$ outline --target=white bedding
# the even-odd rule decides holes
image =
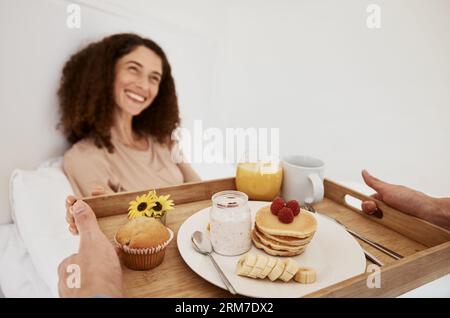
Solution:
[[[79,237],[71,235],[68,230],[65,218],[65,200],[68,195],[73,193],[70,184],[62,170],[62,160],[59,158],[45,163],[37,169],[32,171],[16,169],[11,176],[10,187],[10,198],[12,210],[12,217],[16,226],[18,235],[22,240],[30,256],[37,273],[48,285],[52,296],[57,297],[58,293],[57,285],[58,281],[57,268],[62,260],[78,251]]]
[[[18,234],[15,224],[8,224],[4,225],[0,225],[0,285],[5,297],[52,297],[49,287],[38,274],[34,266],[30,256],[22,240]]]

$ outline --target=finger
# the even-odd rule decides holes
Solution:
[[[69,225],[72,224],[75,226],[75,219],[74,219],[72,207],[69,207],[66,211],[66,218],[65,216],[66,221]]]
[[[366,184],[370,187],[378,192],[379,192],[386,183],[374,177],[367,172],[367,170],[363,170],[362,172],[362,176]]]
[[[370,215],[375,213],[377,210],[377,206],[375,202],[371,201],[366,201],[362,203],[361,207],[362,211]]]
[[[69,227],[68,228],[71,233],[71,234],[76,235],[78,235],[78,231],[76,227],[76,225],[69,225]]]
[[[66,209],[67,209],[75,203],[77,199],[74,196],[70,195],[66,198],[65,205],[66,203]]]
[[[74,236],[77,236],[78,234],[78,232],[77,231],[72,229],[73,228],[69,228],[69,232]]]
[[[382,201],[382,197],[381,194],[377,193],[375,193],[369,196],[377,200]]]
[[[97,185],[93,187],[91,192],[91,196],[95,196],[102,195],[106,193],[104,187],[99,185]]]
[[[65,202],[66,210],[66,220],[68,224],[75,224],[72,214],[71,207],[76,201],[76,198],[73,196],[71,195],[67,197]]]
[[[103,195],[106,193],[102,190],[100,191],[93,191],[91,192],[91,196],[98,196]]]
[[[73,216],[68,217],[67,215],[66,218],[65,217],[67,224],[70,226],[74,226],[72,227],[76,228],[75,220],[74,220]]]
[[[81,200],[77,200],[73,206],[73,214],[78,232],[80,235],[80,249],[84,246],[92,246],[91,241],[93,238],[98,237],[98,234],[102,234],[100,229],[95,215],[92,209],[88,204]]]

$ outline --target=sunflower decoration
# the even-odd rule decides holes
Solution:
[[[162,195],[157,198],[157,199],[154,203],[156,204],[151,208],[152,214],[151,216],[155,218],[160,218],[168,211],[173,209],[173,200],[169,200],[170,195]]]
[[[159,219],[169,210],[173,209],[173,200],[169,200],[170,195],[157,196],[156,192],[157,191],[153,190],[146,194],[136,197],[136,200],[129,202],[128,218],[131,219],[142,216],[158,218]]]
[[[142,216],[151,216],[151,210],[155,205],[155,196],[154,192],[149,192],[149,194],[145,194],[141,196],[137,196],[136,199],[130,202],[129,203],[128,215],[129,219],[131,219]]]

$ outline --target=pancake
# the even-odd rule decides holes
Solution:
[[[309,237],[308,237],[300,239],[295,237],[285,236],[271,235],[267,233],[265,233],[258,228],[256,224],[255,223],[255,227],[258,232],[263,235],[267,238],[282,244],[284,245],[293,246],[300,246],[308,244],[312,239],[314,234],[313,232]]]
[[[264,246],[271,248],[269,249],[278,250],[292,252],[298,252],[306,248],[306,245],[300,246],[294,246],[284,245],[270,239],[266,237],[262,234],[255,228],[254,230],[254,234]]]
[[[294,252],[277,250],[271,249],[271,248],[264,245],[259,239],[256,235],[254,231],[252,231],[252,233],[251,237],[253,242],[256,247],[263,250],[268,254],[274,256],[296,256],[301,254],[304,252],[304,248],[298,251]]]
[[[261,232],[271,235],[294,237],[302,239],[311,236],[316,230],[317,226],[317,222],[314,216],[309,212],[303,209],[300,212],[294,219],[292,223],[286,224],[279,221],[277,216],[271,213],[270,209],[270,205],[260,208],[256,214],[255,222]]]

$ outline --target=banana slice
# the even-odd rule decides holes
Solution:
[[[268,261],[268,257],[265,256],[261,254],[258,254],[256,258],[256,262],[252,270],[248,275],[249,277],[254,278],[258,278],[261,273],[265,268],[266,265]]]
[[[294,276],[298,271],[300,267],[297,262],[292,259],[293,258],[289,258],[285,260],[285,265],[284,270],[279,279],[284,280],[282,281],[287,282],[293,278]]]
[[[284,270],[285,264],[283,261],[278,258],[277,257],[275,265],[271,271],[268,275],[269,279],[272,281],[274,281],[279,278],[282,274]]]
[[[276,264],[276,258],[270,257],[268,257],[268,261],[264,269],[260,274],[258,277],[259,278],[263,279],[267,277],[267,276],[272,270]]]
[[[312,268],[300,267],[296,261],[290,258],[283,260],[279,258],[270,257],[260,254],[256,255],[250,252],[242,255],[237,264],[236,271],[237,275],[253,278],[259,278],[263,279],[267,277],[272,281],[279,279],[287,282],[294,278],[295,281],[299,283],[306,284],[314,283],[316,280],[316,271]]]
[[[239,275],[244,276],[248,276],[253,269],[256,262],[257,258],[254,254],[250,253],[246,253],[240,258],[237,264],[236,270],[236,274]]]
[[[295,275],[294,278],[295,281],[303,284],[307,284],[314,283],[316,280],[316,272],[314,269],[310,268],[300,268]]]

